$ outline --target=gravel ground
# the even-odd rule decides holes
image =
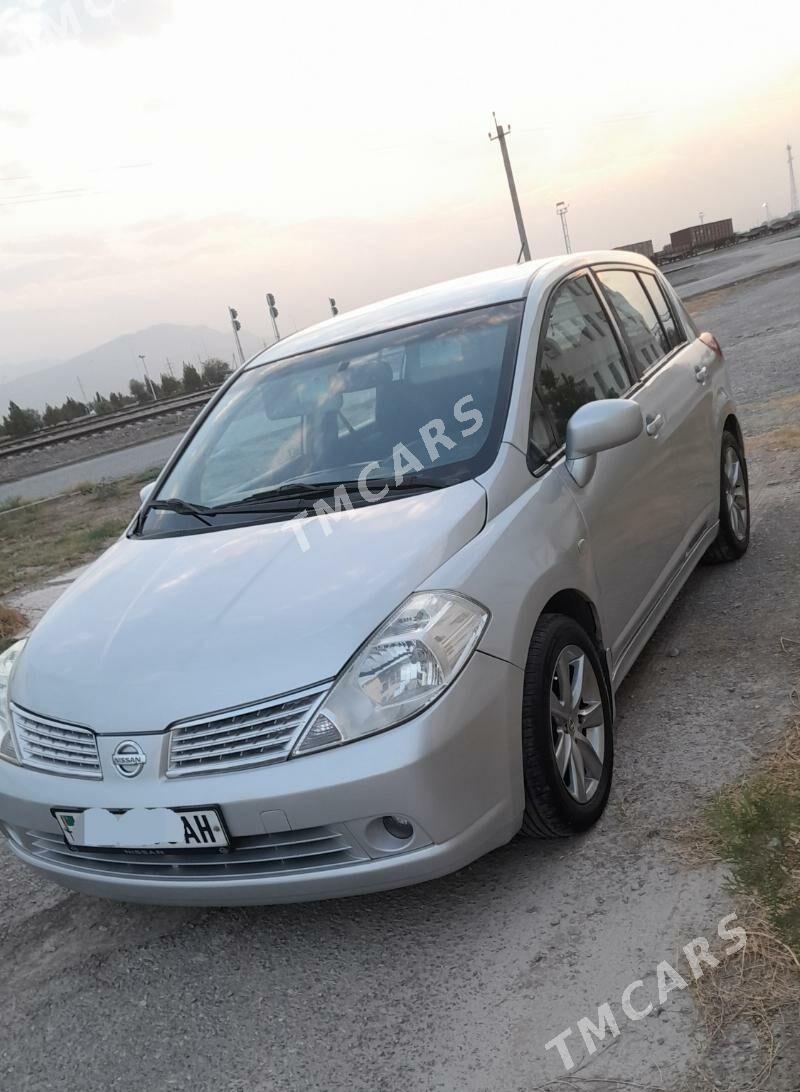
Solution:
[[[800,453],[785,431],[797,409],[799,270],[710,296],[698,319],[724,342],[749,437],[755,514],[751,551],[740,564],[697,570],[620,691],[615,790],[602,822],[582,839],[550,845],[516,841],[453,876],[404,891],[312,905],[231,910],[156,909],[115,904],[69,894],[30,874],[0,847],[0,956],[3,972],[0,988],[0,1088],[15,1090],[191,1089],[197,1092],[272,1092],[276,1090],[531,1092],[560,1077],[556,1087],[611,1092],[633,1087],[678,1088],[702,1053],[703,1039],[689,992],[675,991],[651,1016],[634,1024],[620,1018],[621,1033],[590,1058],[579,1046],[570,1080],[546,1042],[609,1000],[620,1015],[620,994],[633,979],[644,980],[640,1001],[655,998],[655,967],[664,958],[688,975],[678,950],[696,935],[714,936],[718,919],[734,909],[720,870],[684,868],[669,830],[695,816],[707,795],[742,772],[782,726],[790,710],[791,670],[779,637],[800,634],[797,605],[800,579],[798,476]],[[778,1092],[796,1089],[798,1030],[789,1024],[770,1088]],[[752,1050],[747,1028],[712,1059],[717,1073],[735,1081]]]

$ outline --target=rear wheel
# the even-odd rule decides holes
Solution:
[[[613,745],[610,696],[600,657],[590,637],[572,618],[557,614],[544,614],[538,623],[529,649],[524,687],[522,728],[525,804],[522,833],[538,837],[567,836],[586,829],[595,823],[604,810],[610,789],[613,764]]]
[[[717,537],[706,552],[704,560],[711,563],[729,562],[742,557],[748,548],[750,529],[749,487],[747,467],[744,452],[737,437],[729,431],[724,431],[722,439],[720,465],[720,492],[719,525]]]

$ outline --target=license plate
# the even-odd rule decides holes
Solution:
[[[97,807],[80,811],[53,810],[67,844],[82,847],[145,849],[203,849],[229,846],[229,841],[218,809],[191,809],[137,808],[118,813]]]

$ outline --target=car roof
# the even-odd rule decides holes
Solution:
[[[599,250],[539,259],[486,271],[439,283],[372,303],[314,325],[282,339],[247,362],[246,367],[251,368],[316,349],[344,342],[413,323],[481,307],[527,298],[536,284],[549,285],[555,279],[585,265],[603,263],[634,264],[654,268],[650,260],[633,252]]]

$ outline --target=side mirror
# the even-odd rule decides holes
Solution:
[[[139,492],[140,501],[142,505],[147,501],[151,494],[156,483],[153,481],[144,485]]]
[[[585,486],[594,474],[597,453],[623,445],[637,438],[643,430],[643,419],[641,409],[637,403],[623,399],[604,399],[585,404],[574,413],[567,423],[566,438],[566,468],[579,486]]]

